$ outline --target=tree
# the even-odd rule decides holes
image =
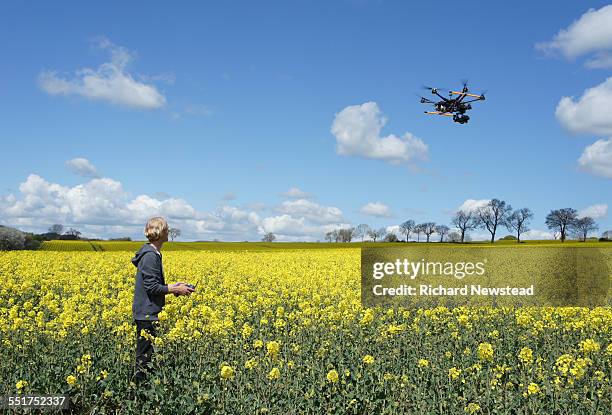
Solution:
[[[588,217],[583,217],[576,220],[572,227],[575,232],[579,235],[579,237],[582,241],[586,241],[589,232],[597,230],[599,226],[595,222],[593,218],[586,216]]]
[[[553,210],[546,216],[546,220],[545,222],[548,228],[552,230],[558,230],[560,235],[561,243],[565,241],[567,235],[567,231],[570,230],[575,223],[578,218],[578,215],[576,209],[570,208],[564,208],[562,209]]]
[[[419,224],[414,226],[413,231],[417,236],[417,242],[420,242],[420,234],[424,232],[425,228],[424,229],[425,224]]]
[[[505,224],[506,228],[510,231],[514,230],[517,236],[516,237],[517,243],[520,243],[520,238],[521,234],[529,230],[528,225],[533,215],[529,208],[524,208],[513,211],[507,218]]]
[[[392,232],[391,232],[387,234],[384,239],[385,242],[398,242],[399,240],[396,234]]]
[[[465,240],[467,231],[477,228],[477,221],[474,216],[472,211],[468,211],[458,210],[452,220],[452,224],[459,229],[460,233],[460,241],[462,244]]]
[[[385,236],[386,232],[385,228],[379,228],[378,230],[372,229],[368,232],[368,236],[373,239],[373,240],[375,243],[377,239],[381,239]]]
[[[451,232],[449,232],[447,239],[450,242],[461,242],[461,235],[459,232],[453,231]]]
[[[79,239],[81,232],[73,228],[69,228],[65,233],[67,235],[73,236],[75,239]]]
[[[177,228],[169,228],[169,235],[172,242],[176,237],[180,237],[181,235],[181,230]]]
[[[407,220],[401,224],[400,225],[400,232],[405,235],[405,241],[408,242],[409,237],[415,226],[415,222],[412,220]]]
[[[50,227],[49,228],[49,233],[54,233],[58,235],[61,235],[63,231],[64,227],[63,225],[59,224],[55,224]]]
[[[489,231],[491,235],[491,243],[494,243],[495,234],[498,226],[503,225],[505,226],[507,218],[512,211],[511,206],[504,201],[497,199],[491,199],[486,205],[477,209],[477,215],[479,226]]]
[[[338,240],[341,242],[351,242],[354,236],[355,236],[356,229],[352,227],[348,228],[343,228],[338,230]]]
[[[0,226],[0,250],[19,250],[24,248],[25,240],[25,234],[19,230],[11,227]]]
[[[444,237],[450,230],[450,228],[448,226],[444,225],[437,225],[435,230],[435,234],[436,233],[440,235],[440,242],[443,242]]]
[[[433,222],[427,222],[423,224],[423,233],[425,234],[427,238],[427,242],[431,241],[430,240],[430,236],[434,233],[435,233],[436,228],[436,224]]]
[[[355,238],[360,237],[362,242],[363,242],[365,236],[367,236],[370,229],[370,227],[366,224],[360,224],[355,228],[355,232],[354,236],[357,237]]]
[[[328,231],[325,235],[325,240],[331,243],[333,240],[333,231]]]
[[[276,236],[271,232],[269,232],[265,234],[262,239],[263,242],[273,242],[276,240]]]
[[[605,239],[612,239],[612,230],[609,230],[602,233],[602,238]]]

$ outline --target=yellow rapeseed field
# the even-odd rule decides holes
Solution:
[[[135,328],[130,321],[135,269],[129,261],[134,252],[0,252],[0,395],[70,393],[73,412],[84,413],[359,414],[447,414],[508,413],[609,414],[612,407],[612,308],[458,308],[408,309],[362,308],[360,301],[360,249],[311,249],[268,251],[171,251],[163,253],[166,282],[185,281],[198,284],[198,291],[190,297],[167,296],[153,362],[156,371],[144,401],[133,397],[134,385],[130,383],[135,349]]]

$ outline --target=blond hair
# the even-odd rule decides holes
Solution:
[[[168,224],[166,220],[162,217],[151,217],[147,222],[144,229],[144,235],[151,243],[160,239],[164,231],[168,230]]]

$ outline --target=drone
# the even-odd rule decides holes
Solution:
[[[432,94],[438,96],[441,100],[437,101],[433,101],[427,98],[421,97],[420,102],[424,104],[433,104],[435,111],[425,111],[425,114],[445,116],[452,117],[454,122],[461,124],[465,124],[469,121],[470,117],[464,113],[472,109],[471,103],[477,101],[485,100],[484,92],[479,95],[468,92],[467,81],[464,81],[461,92],[450,90],[448,99],[438,93],[441,89],[425,86],[424,88],[430,90]],[[466,100],[467,97],[472,98]]]

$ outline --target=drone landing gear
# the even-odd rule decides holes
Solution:
[[[453,116],[453,121],[462,124],[464,124],[468,122],[470,117],[466,115],[462,114],[456,114],[454,115]]]

